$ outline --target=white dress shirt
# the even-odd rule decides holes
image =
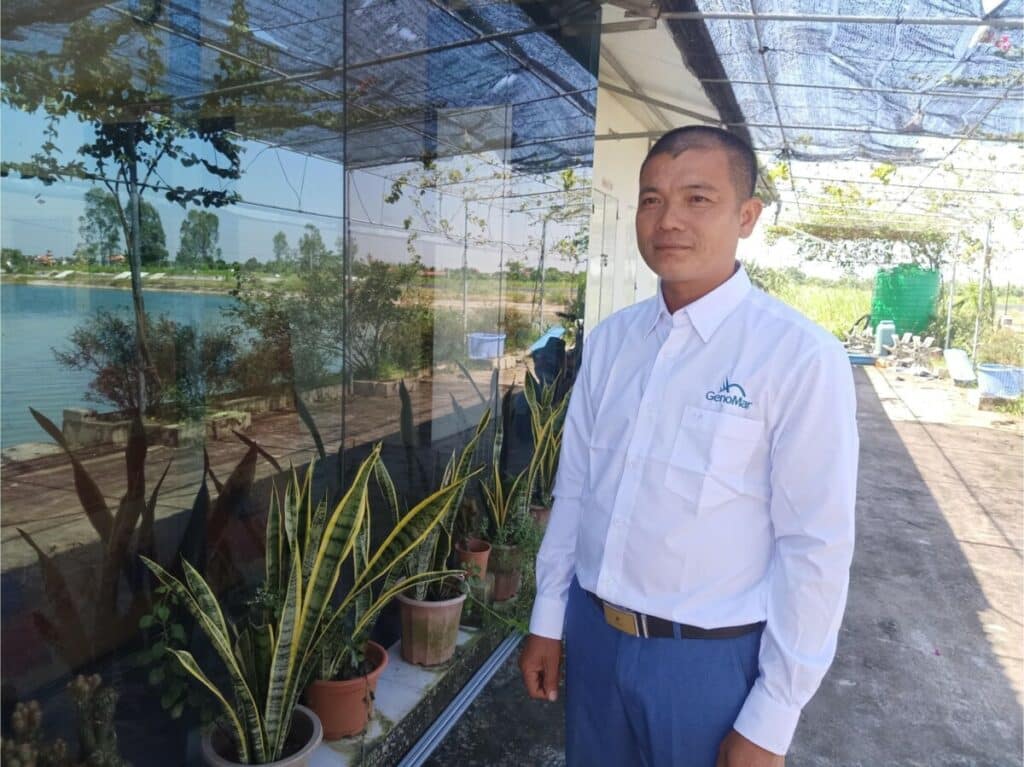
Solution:
[[[801,711],[816,690],[833,659],[846,597],[853,547],[858,441],[852,372],[845,350],[835,338],[788,306],[752,287],[742,266],[725,284],[671,315],[659,290],[657,296],[614,313],[586,336],[582,367],[571,396],[550,521],[537,560],[537,594],[529,630],[541,636],[561,638],[568,588],[575,573],[582,587],[613,603],[676,622],[711,628],[766,621],[759,655],[759,675],[733,727],[751,741],[775,753],[787,752]]]

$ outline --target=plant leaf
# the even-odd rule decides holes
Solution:
[[[210,691],[218,701],[231,727],[231,732],[238,747],[238,755],[242,762],[247,764],[251,762],[252,757],[245,731],[232,706],[218,689],[201,670],[192,655],[187,651],[168,648],[168,652],[172,654],[186,671]]]
[[[113,518],[102,493],[93,479],[70,449],[60,429],[45,416],[32,408],[28,409],[39,425],[62,447],[72,464],[75,488],[80,502],[90,522],[104,543],[108,540],[113,524]]]
[[[246,435],[236,430],[232,430],[232,433],[241,441],[249,447],[255,449],[264,459],[268,461],[274,469],[276,473],[282,473],[282,468],[276,459],[260,445],[257,442]]]
[[[292,390],[293,398],[296,409],[300,419],[309,431],[313,439],[320,458],[325,460],[326,456],[325,447],[321,436],[313,418],[310,412],[300,397],[297,387],[293,385]]]
[[[40,613],[39,617],[45,622],[45,626],[52,630],[44,633],[44,637],[55,643],[72,656],[78,656],[82,653],[88,653],[92,646],[84,627],[73,596],[66,580],[51,558],[39,547],[31,536],[21,528],[16,528],[19,534],[31,548],[35,551],[43,577],[44,592],[57,620],[56,625]],[[41,624],[37,619],[37,627]]]

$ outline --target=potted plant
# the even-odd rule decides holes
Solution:
[[[550,385],[543,386],[528,372],[524,393],[530,412],[533,447],[533,461],[537,462],[536,483],[530,506],[531,515],[542,530],[546,528],[553,503],[553,492],[564,428],[564,420],[569,398],[568,392],[556,403],[556,394],[559,382],[558,376]]]
[[[503,476],[500,460],[504,436],[502,425],[498,423],[495,429],[490,475],[480,484],[489,521],[489,535],[492,548],[490,568],[495,578],[493,598],[496,603],[513,598],[518,592],[522,580],[520,543],[530,536],[529,526],[534,524],[529,513],[529,507],[542,461],[535,452],[525,469],[510,477]],[[540,424],[534,442],[543,445],[548,443],[550,431],[555,427],[555,417]]]
[[[476,577],[480,579],[486,579],[488,562],[492,547],[487,541],[475,536],[467,536],[455,543],[456,556],[460,567],[465,570],[470,577]]]
[[[210,767],[235,764],[304,765],[324,735],[319,716],[297,702],[303,690],[322,667],[326,641],[337,636],[342,626],[354,626],[350,636],[358,635],[386,601],[387,593],[373,600],[373,587],[387,581],[397,562],[414,549],[445,512],[459,485],[446,487],[406,514],[376,550],[369,551],[369,483],[371,476],[385,477],[378,444],[359,468],[352,483],[335,507],[294,502],[311,496],[312,467],[301,487],[293,471],[290,506],[272,501],[266,532],[266,599],[240,620],[228,620],[220,602],[200,573],[183,559],[184,580],[179,580],[150,559],[143,559],[159,580],[183,604],[207,638],[227,675],[231,691],[222,691],[187,650],[169,649],[189,674],[209,690],[221,706],[224,727],[203,738],[203,758]],[[351,562],[352,584],[342,594],[334,594],[344,565]]]
[[[419,580],[398,596],[402,630],[401,652],[404,660],[418,665],[431,666],[447,662],[453,656],[457,642],[458,629],[467,593],[466,577],[452,577],[443,579]],[[442,487],[456,484],[461,488],[453,500],[441,522],[431,530],[405,564],[408,576],[406,583],[426,572],[440,572],[445,568],[452,552],[454,518],[463,498],[465,485],[474,473],[472,463],[477,446],[490,420],[490,411],[486,409],[473,435],[459,454],[453,454],[442,477]]]
[[[382,608],[405,589],[421,587],[459,575],[458,571],[443,568],[424,569],[402,578],[406,571],[405,564],[442,526],[463,493],[465,481],[448,475],[440,488],[404,514],[395,514],[395,525],[382,543],[374,550],[371,545],[371,531],[368,518],[358,532],[352,555],[353,586],[346,592],[335,597],[342,600],[336,617],[320,644],[317,676],[307,690],[306,699],[323,721],[325,737],[333,739],[355,735],[364,730],[372,713],[377,681],[388,664],[387,649],[367,639]],[[393,482],[379,457],[374,464],[375,478],[393,510],[397,508],[397,495]],[[311,517],[307,500],[305,517]]]

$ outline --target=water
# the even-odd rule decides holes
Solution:
[[[88,287],[16,285],[0,285],[0,369],[2,373],[2,390],[0,394],[0,446],[7,447],[26,442],[50,442],[49,438],[35,422],[28,410],[31,405],[60,426],[63,408],[88,407],[103,411],[111,406],[87,401],[84,397],[93,376],[92,372],[70,370],[59,365],[52,350],[69,350],[68,338],[74,329],[100,310],[119,310],[131,317],[131,293],[127,290]],[[146,311],[152,316],[165,314],[175,321],[203,328],[217,323],[221,317],[220,310],[234,301],[227,295],[153,291],[145,293]]]

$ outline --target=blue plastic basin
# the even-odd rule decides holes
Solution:
[[[503,356],[506,333],[492,333],[474,332],[467,335],[467,351],[469,359],[491,359]]]
[[[1024,388],[1024,368],[997,364],[985,363],[977,366],[978,387],[981,395],[1009,398],[1015,398],[1020,397]]]

